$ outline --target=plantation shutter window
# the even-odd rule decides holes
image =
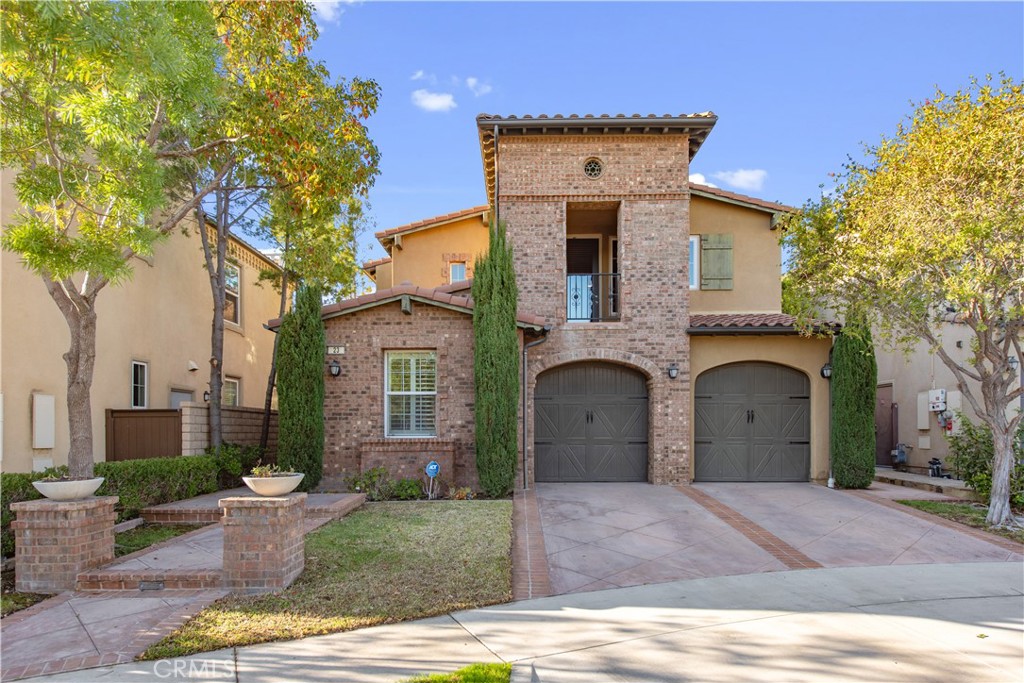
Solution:
[[[700,281],[702,290],[733,290],[733,236],[729,234],[706,234],[701,236]]]
[[[437,365],[435,351],[422,351],[406,352],[386,352],[385,392],[386,398],[385,437],[432,437],[436,435]]]

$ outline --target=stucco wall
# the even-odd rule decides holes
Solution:
[[[688,202],[688,141],[686,137],[634,136],[507,136],[499,139],[498,196],[500,219],[505,222],[514,253],[521,311],[544,316],[553,327],[547,342],[530,351],[530,404],[538,372],[563,363],[593,359],[629,365],[643,372],[649,379],[649,480],[655,483],[681,483],[689,480],[689,423],[690,401],[688,364],[689,340],[685,332],[688,320],[686,241],[689,225]],[[621,293],[621,321],[605,323],[566,323],[566,232],[567,204],[577,202],[617,202]],[[605,165],[600,178],[592,179],[582,173],[585,160],[598,156]],[[677,379],[669,380],[664,370],[673,362],[682,369]]]
[[[407,234],[401,237],[401,247],[396,245],[392,250],[392,270],[387,284],[382,283],[381,272],[378,267],[378,290],[406,282],[419,286],[432,288],[449,283],[449,263],[453,261],[464,261],[467,265],[467,276],[471,278],[474,261],[486,252],[489,241],[488,228],[478,215],[447,224]]]
[[[195,401],[201,401],[209,379],[210,335],[212,300],[198,236],[191,223],[188,236],[176,231],[156,247],[151,263],[135,258],[133,278],[121,286],[108,286],[97,297],[97,358],[92,390],[94,460],[103,461],[105,450],[104,410],[131,408],[131,362],[135,360],[149,363],[149,408],[168,408],[171,389],[191,390]],[[17,256],[5,251],[0,258],[0,359],[4,416],[2,464],[4,471],[29,471],[35,458],[58,465],[66,463],[68,446],[66,395],[66,367],[62,356],[68,349],[69,333],[65,322],[40,278],[24,269]],[[268,264],[243,248],[234,250],[241,267],[241,325],[226,324],[224,373],[241,379],[240,405],[262,406],[272,353],[273,334],[263,328],[265,321],[278,316],[279,295],[269,286],[256,286],[259,270]],[[32,449],[32,393],[55,395],[55,448]],[[18,204],[8,183],[9,171],[4,171],[2,222],[6,226]],[[197,363],[198,370],[189,372],[189,361]]]
[[[692,195],[690,207],[690,233],[694,235],[715,234],[733,234],[733,290],[692,290],[690,294],[690,309],[692,313],[755,312],[781,312],[781,249],[778,243],[779,231],[770,229],[772,214]]]
[[[691,339],[691,375],[694,381],[701,373],[719,366],[742,361],[761,361],[781,364],[804,372],[810,380],[811,460],[811,480],[820,481],[828,479],[830,414],[829,407],[829,382],[820,377],[820,369],[827,362],[831,341],[827,339],[812,339],[795,336],[696,336]],[[693,420],[692,408],[688,419]]]

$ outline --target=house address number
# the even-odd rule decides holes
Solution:
[[[345,355],[345,346],[342,345],[336,346],[327,345],[327,355]]]

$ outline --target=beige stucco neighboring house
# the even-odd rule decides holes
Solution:
[[[416,476],[430,458],[448,464],[448,482],[474,486],[472,301],[468,296],[472,260],[486,249],[489,222],[505,224],[514,259],[519,296],[520,364],[525,383],[520,400],[520,484],[535,481],[640,481],[679,485],[694,481],[804,481],[828,478],[829,392],[820,370],[828,362],[831,340],[799,336],[792,317],[782,314],[777,218],[790,207],[689,182],[689,165],[718,119],[711,113],[674,116],[479,116],[477,122],[487,203],[378,233],[388,256],[363,265],[377,285],[377,293],[323,308],[328,347],[339,376],[326,378],[325,476],[340,477],[381,465],[403,476]]]
[[[133,259],[134,276],[122,286],[108,286],[97,298],[97,357],[91,392],[95,461],[106,457],[106,409],[174,408],[185,402],[203,403],[209,380],[212,297],[196,226],[188,218],[182,227],[156,246],[153,257]],[[24,268],[17,255],[4,251],[0,257],[0,403],[2,410],[2,470],[23,472],[66,463],[69,444],[66,399],[66,368],[62,355],[68,350],[68,327],[39,277]],[[232,266],[225,327],[224,364],[226,403],[262,408],[273,347],[273,334],[264,328],[265,321],[278,315],[279,296],[269,284],[258,284],[260,271],[277,268],[275,263],[241,240],[233,240],[228,251]],[[10,181],[10,171],[4,170],[0,218],[5,227],[18,207]]]

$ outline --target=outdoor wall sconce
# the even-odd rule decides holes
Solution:
[[[203,394],[203,398],[204,402],[209,402],[210,400],[210,393],[207,389]]]
[[[329,365],[329,372],[332,377],[336,377],[340,376],[341,369],[339,363],[336,359],[332,359]]]
[[[668,366],[667,371],[668,377],[673,380],[677,378],[679,373],[679,369],[677,364],[673,363]]]
[[[832,374],[832,367],[831,363],[827,363],[823,365],[820,371],[821,377],[827,380],[831,378]]]

